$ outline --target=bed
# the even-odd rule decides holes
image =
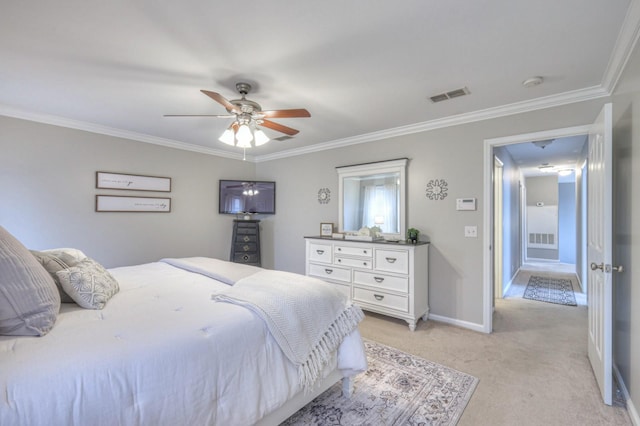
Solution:
[[[224,282],[225,276],[233,276],[234,264],[194,257],[185,261],[217,262],[227,274],[215,280],[216,272],[191,271],[174,265],[171,259],[140,265],[107,270],[118,283],[119,289],[101,309],[86,309],[72,303],[62,303],[54,326],[43,337],[23,336],[0,336],[0,424],[59,425],[232,425],[277,424],[306,404],[315,396],[344,377],[350,377],[366,369],[366,357],[357,327],[344,336],[337,350],[332,352],[313,385],[306,388],[300,379],[300,369],[289,360],[263,319],[252,310],[236,304],[212,300],[217,295],[228,293],[230,285]],[[346,380],[342,386],[347,393],[351,386]]]

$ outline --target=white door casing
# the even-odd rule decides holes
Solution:
[[[588,200],[587,225],[587,255],[590,266],[587,277],[588,297],[588,355],[605,404],[612,405],[612,277],[611,273],[612,253],[612,107],[610,103],[604,106],[589,132],[587,195]]]

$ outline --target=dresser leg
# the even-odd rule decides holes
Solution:
[[[343,396],[347,398],[349,398],[353,395],[354,389],[354,381],[352,377],[344,377],[342,380],[342,386]]]
[[[408,323],[410,331],[415,331],[416,327],[416,320],[406,320],[407,324]]]

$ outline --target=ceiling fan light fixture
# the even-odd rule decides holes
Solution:
[[[230,128],[225,130],[223,134],[220,136],[219,141],[220,141],[226,144],[233,146],[235,145],[235,134]]]
[[[540,165],[539,168],[540,172],[547,173],[551,173],[555,171],[553,166],[549,165]]]
[[[239,126],[236,136],[237,142],[237,146],[243,148],[250,148],[251,146],[250,142],[254,139],[250,129],[248,125],[243,124]]]
[[[567,176],[571,175],[574,171],[573,169],[569,168],[565,169],[562,169],[558,171],[558,175],[561,176]]]
[[[258,129],[254,132],[254,142],[256,147],[262,145],[266,143],[270,140],[267,136],[262,130]]]

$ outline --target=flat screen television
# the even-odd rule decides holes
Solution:
[[[245,213],[258,214],[275,214],[275,182],[268,181],[228,180],[219,180],[219,213],[224,214],[241,214]]]

